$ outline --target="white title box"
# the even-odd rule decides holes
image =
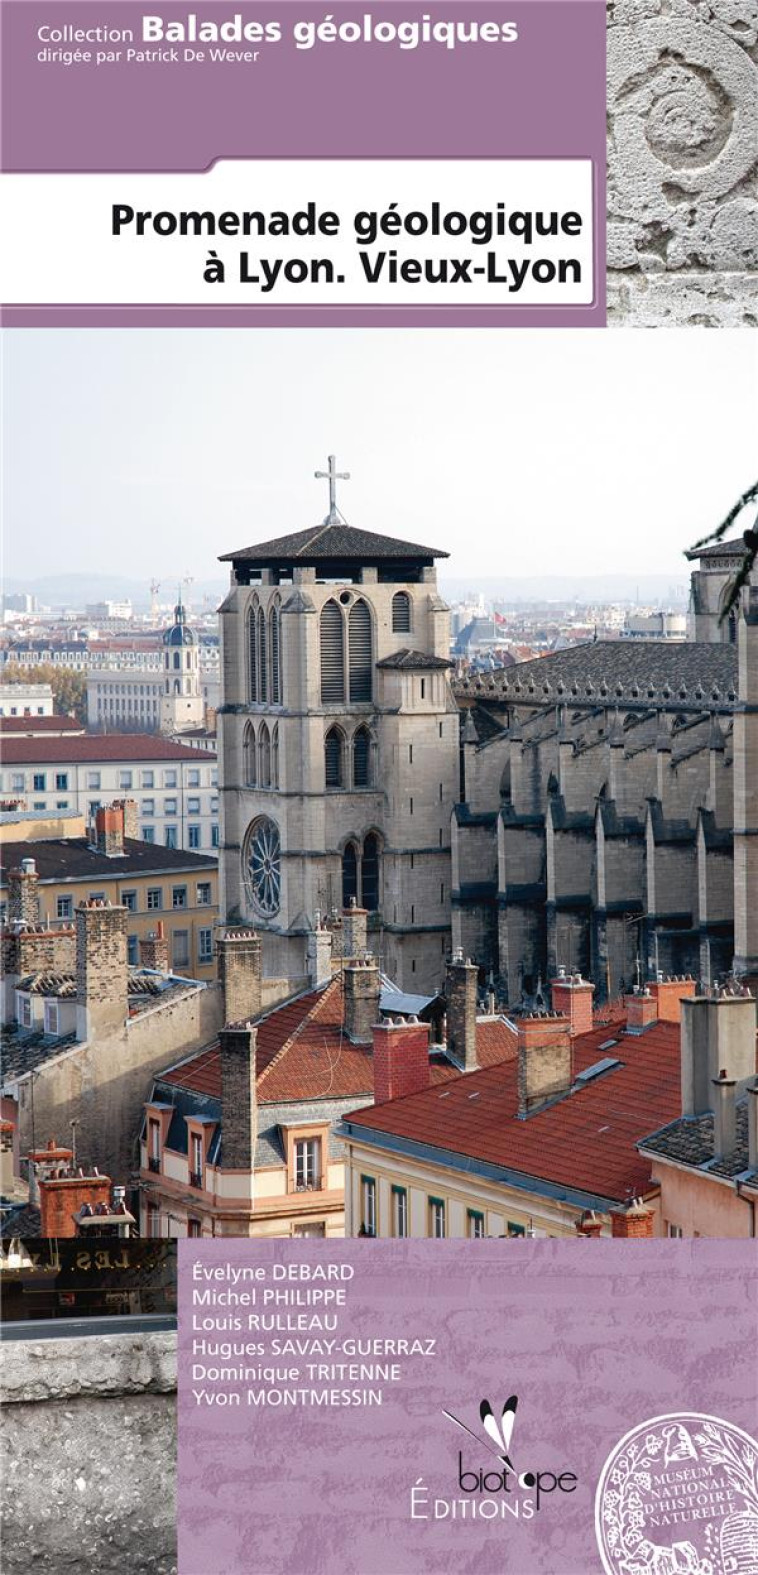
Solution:
[[[219,163],[204,174],[5,175],[0,182],[0,206],[6,239],[0,274],[0,298],[5,305],[90,304],[353,306],[586,306],[594,301],[592,178],[591,160],[238,160]],[[321,224],[314,234],[272,234],[275,214],[301,215],[300,228]],[[224,278],[209,283],[203,277],[208,269]],[[114,209],[120,210],[120,232],[114,235]]]

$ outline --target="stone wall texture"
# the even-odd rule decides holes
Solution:
[[[175,1575],[176,1340],[174,1334],[135,1334],[10,1343],[3,1346],[0,1425],[4,1571],[48,1575]]]
[[[608,323],[621,326],[757,326],[758,314],[758,0],[608,0]]]

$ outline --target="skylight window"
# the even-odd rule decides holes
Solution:
[[[577,1074],[575,1080],[577,1084],[585,1084],[616,1067],[622,1066],[622,1062],[616,1058],[605,1057]]]

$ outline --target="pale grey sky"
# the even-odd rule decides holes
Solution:
[[[725,331],[643,331],[135,330],[5,331],[6,574],[17,578],[97,569],[137,578],[222,575],[217,553],[318,522],[326,511],[326,487],[312,477],[331,451],[352,476],[338,494],[344,514],[355,525],[447,548],[453,554],[446,573],[459,576],[659,572],[684,577],[681,550],[710,528],[753,477],[758,389],[758,335]]]

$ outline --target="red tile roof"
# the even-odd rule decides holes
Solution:
[[[6,766],[62,763],[123,761],[192,760],[197,766],[215,759],[214,752],[182,746],[153,733],[72,736],[57,738],[7,738],[3,744],[3,758]]]
[[[33,736],[37,734],[73,734],[85,735],[84,725],[74,717],[54,715],[45,716],[0,716],[0,735],[18,734]]]
[[[352,1126],[407,1139],[616,1202],[646,1192],[651,1182],[650,1159],[637,1153],[637,1141],[680,1114],[679,1025],[658,1022],[640,1035],[619,1034],[618,1044],[604,1049],[611,1034],[605,1026],[574,1040],[574,1075],[608,1056],[618,1058],[622,1064],[523,1120],[518,1119],[517,1065],[513,1056],[503,1064],[467,1075],[442,1092],[434,1088],[378,1106],[358,1110],[349,1117]]]
[[[373,1093],[373,1060],[371,1047],[353,1045],[344,1035],[344,1007],[341,975],[337,975],[324,989],[309,992],[274,1009],[257,1022],[257,1084],[259,1101],[269,1103],[361,1096]],[[163,1075],[160,1081],[221,1099],[221,1068],[218,1042]],[[477,1049],[483,1065],[490,1066],[516,1053],[516,1037],[511,1027],[501,1018],[477,1023]],[[439,1056],[430,1063],[430,1081],[435,1086],[461,1075]]]

